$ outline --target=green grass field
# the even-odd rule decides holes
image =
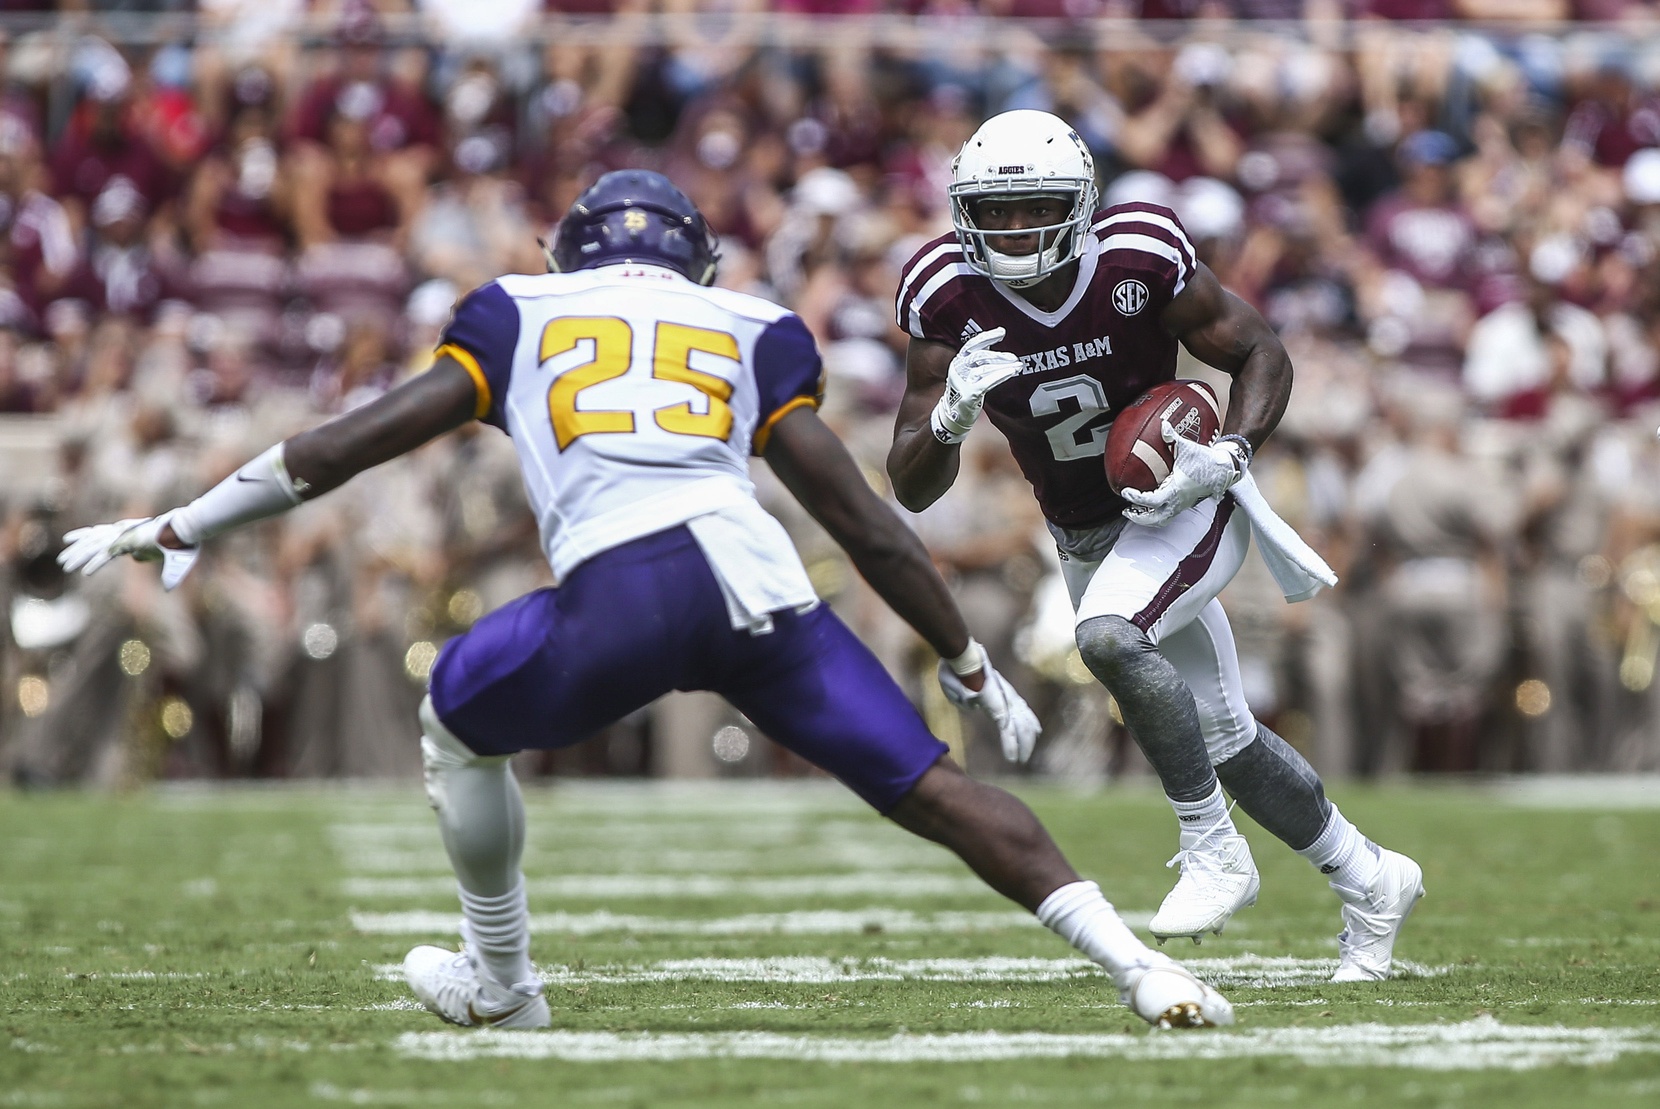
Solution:
[[[768,1105],[1660,1106],[1660,807],[1653,784],[1578,786],[1338,789],[1345,810],[1363,829],[1423,861],[1428,892],[1400,946],[1407,973],[1385,984],[1332,986],[1336,902],[1311,868],[1245,821],[1263,872],[1263,898],[1221,938],[1170,950],[1226,989],[1241,1019],[1233,1031],[1150,1034],[1119,1006],[1108,982],[1046,931],[976,885],[954,858],[883,823],[832,784],[665,787],[574,784],[529,794],[533,955],[548,977],[554,1032],[471,1034],[417,1010],[392,969],[414,942],[453,942],[457,903],[419,785],[371,790],[164,790],[131,796],[0,795],[0,1106],[383,1105],[764,1106]],[[1122,789],[1087,795],[1023,790],[1077,864],[1140,924],[1168,887],[1173,821],[1156,793]]]

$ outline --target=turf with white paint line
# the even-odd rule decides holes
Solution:
[[[650,964],[583,967],[551,966],[540,969],[543,981],[556,985],[625,984],[700,980],[704,981],[803,984],[828,984],[861,981],[1042,982],[1106,977],[1097,965],[1081,958],[1056,959],[1003,957],[912,959],[787,956],[745,959],[706,958],[662,961]],[[1219,987],[1267,988],[1324,984],[1335,968],[1335,960],[1247,955],[1182,960],[1184,965],[1206,981]],[[1456,969],[1450,966],[1430,967],[1398,959],[1392,978],[1440,977]],[[387,963],[375,969],[382,980],[403,981],[401,965]]]
[[[754,877],[703,875],[624,874],[566,875],[526,879],[529,896],[559,898],[781,898],[875,896],[902,898],[970,895],[997,896],[973,876],[922,872],[864,872]],[[407,898],[456,894],[453,877],[383,878],[344,878],[340,888],[347,897],[374,898]]]
[[[715,1058],[837,1063],[966,1063],[1081,1056],[1146,1062],[1284,1057],[1313,1066],[1386,1066],[1438,1071],[1502,1069],[1521,1071],[1544,1066],[1606,1064],[1629,1054],[1660,1054],[1660,1030],[1650,1027],[1595,1029],[1506,1024],[1487,1016],[1455,1024],[1363,1024],[1134,1035],[977,1032],[929,1035],[900,1034],[885,1039],[750,1032],[683,1033],[499,1032],[483,1035],[440,1032],[405,1032],[393,1044],[407,1058],[456,1062],[489,1059],[558,1060],[568,1062],[665,1062]]]
[[[822,935],[876,933],[961,933],[1035,927],[1038,921],[1031,914],[1018,911],[913,913],[905,910],[873,909],[848,911],[829,910],[760,914],[704,919],[663,918],[608,912],[535,914],[530,921],[531,932],[582,935],[616,932],[651,935]],[[363,934],[453,936],[457,930],[457,912],[410,911],[382,913],[353,912],[353,929]],[[1152,913],[1127,914],[1132,926],[1146,923]]]

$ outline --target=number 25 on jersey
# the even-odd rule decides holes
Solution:
[[[625,376],[633,362],[634,331],[627,321],[612,317],[563,317],[548,322],[541,336],[539,359],[541,363],[574,350],[584,341],[593,343],[591,360],[560,375],[548,390],[548,406],[558,448],[562,451],[578,438],[592,434],[628,434],[636,432],[635,413],[632,409],[585,409],[578,406],[579,395],[587,388]],[[690,368],[692,353],[699,352],[738,361],[740,357],[737,339],[728,333],[661,321],[655,327],[651,362],[653,379],[689,384],[706,398],[706,412],[697,412],[690,401],[653,409],[654,424],[670,433],[726,440],[732,431],[733,415],[728,403],[734,387],[731,381]]]

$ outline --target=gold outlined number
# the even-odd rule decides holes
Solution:
[[[540,343],[540,362],[571,351],[584,341],[593,342],[592,360],[561,375],[548,390],[548,406],[557,444],[561,452],[582,435],[635,432],[635,414],[629,410],[582,410],[577,407],[578,394],[592,386],[624,376],[632,363],[633,333],[627,321],[609,317],[564,317],[547,323]],[[690,368],[694,351],[738,361],[740,357],[737,339],[729,333],[660,321],[655,328],[652,377],[690,385],[707,398],[707,412],[696,412],[690,401],[654,410],[655,424],[670,433],[726,440],[731,432],[734,417],[728,403],[734,387],[731,381]]]
[[[593,342],[594,356],[588,363],[562,374],[549,389],[548,406],[558,448],[562,451],[578,438],[586,434],[631,433],[636,429],[633,411],[602,410],[582,411],[577,408],[577,396],[584,389],[626,375],[632,360],[632,330],[626,321],[617,318],[571,317],[552,320],[545,327],[540,344],[540,361],[545,364],[549,359],[568,352],[584,341]]]

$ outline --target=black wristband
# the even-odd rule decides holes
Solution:
[[[1254,456],[1254,448],[1248,439],[1238,434],[1227,434],[1219,437],[1213,441],[1213,446],[1219,446],[1225,442],[1235,442],[1242,448],[1243,454],[1241,469],[1248,466]]]

